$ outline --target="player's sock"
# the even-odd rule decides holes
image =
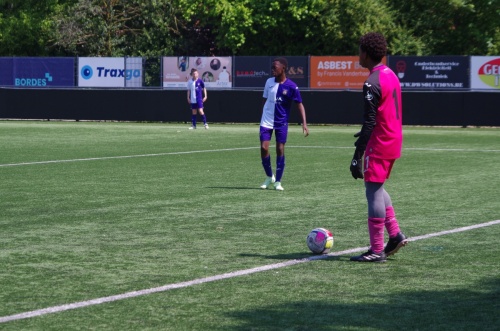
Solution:
[[[266,174],[268,177],[272,177],[273,173],[272,174],[271,158],[268,154],[268,156],[264,158],[262,158],[262,164]]]
[[[276,182],[281,182],[281,179],[283,175],[285,166],[285,156],[277,156],[276,163],[277,168],[276,169]]]
[[[400,230],[398,222],[396,218],[395,213],[393,206],[388,206],[386,209],[385,228],[386,228],[390,238],[395,238],[400,231]]]
[[[207,121],[205,113],[204,115],[203,113],[202,117],[204,125],[207,125]]]
[[[196,127],[196,115],[192,115],[192,126],[195,127]]]
[[[370,239],[371,250],[376,253],[378,253],[384,250],[384,224],[385,218],[374,218],[370,217],[368,220],[368,227]]]

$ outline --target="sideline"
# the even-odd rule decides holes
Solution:
[[[0,164],[0,167],[9,167],[33,165],[55,164],[60,163],[80,162],[87,161],[98,161],[102,160],[123,159],[145,157],[167,156],[172,155],[179,155],[214,152],[234,151],[245,150],[258,149],[261,147],[257,146],[255,147],[229,148],[225,149],[200,150],[196,151],[173,152],[146,154],[102,157],[59,160],[36,161],[32,162],[27,162],[4,164]],[[457,152],[500,152],[500,150],[486,150],[464,149],[447,149],[441,148],[437,149],[429,148],[403,148],[403,151],[431,151],[440,152],[444,151]],[[296,148],[319,149],[352,149],[355,147],[329,146],[288,146],[285,148]],[[276,146],[270,146],[270,148],[274,148]]]
[[[145,154],[118,156],[101,157],[91,158],[68,159],[64,160],[52,160],[44,161],[28,162],[5,164],[0,164],[0,167],[9,167],[31,165],[46,164],[75,162],[90,161],[108,160],[115,159],[125,159],[130,158],[149,157],[162,156],[175,155],[190,154],[201,153],[214,152],[233,151],[254,149],[261,148],[257,146],[257,147],[230,148],[226,149],[202,150],[195,151],[173,152],[161,153],[149,154]]]
[[[0,317],[0,323],[29,318],[54,313],[115,301],[141,296],[154,293],[163,292],[174,289],[183,288],[195,285],[261,272],[299,264],[316,260],[322,260],[332,256],[337,256],[355,253],[368,249],[368,247],[359,247],[357,248],[335,252],[324,255],[318,255],[302,259],[297,259],[263,266],[249,269],[226,273],[214,276],[202,278],[184,282],[171,284],[159,287],[129,292],[121,294],[84,301],[50,307],[8,316]],[[500,224],[500,219],[488,222],[429,234],[415,237],[408,238],[409,241],[416,241],[444,235],[467,231],[493,225]]]

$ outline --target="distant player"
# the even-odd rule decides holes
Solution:
[[[187,87],[187,102],[191,105],[192,113],[191,122],[192,120],[192,126],[188,129],[196,129],[197,119],[197,112],[201,115],[203,120],[205,129],[209,129],[203,107],[203,103],[207,100],[207,91],[204,84],[203,80],[199,79],[199,74],[197,70],[193,68],[191,71],[192,78],[188,80]]]
[[[273,60],[271,70],[274,77],[270,78],[266,81],[263,94],[264,102],[260,126],[261,156],[263,167],[267,177],[261,187],[264,190],[273,184],[275,190],[282,191],[281,179],[283,175],[285,166],[285,156],[284,152],[287,139],[289,114],[293,103],[296,103],[302,120],[302,128],[305,136],[309,136],[309,131],[307,126],[305,110],[298,87],[295,83],[286,77],[286,72],[288,65],[286,58],[277,58]],[[273,175],[269,150],[269,144],[274,130],[275,134],[277,159],[276,160],[276,176]]]
[[[368,208],[368,227],[370,239],[370,249],[362,255],[351,257],[351,261],[368,262],[385,262],[387,256],[394,254],[409,241],[400,230],[390,196],[385,190],[384,183],[389,177],[394,163],[401,155],[403,137],[402,130],[402,111],[400,82],[392,70],[381,62],[387,51],[387,44],[385,39],[380,33],[368,33],[360,38],[359,53],[359,62],[361,66],[369,70],[370,74],[363,86],[364,106],[364,120],[361,131],[354,136],[359,138],[355,143],[356,149],[351,163],[350,170],[354,178],[364,178]],[[389,240],[384,249],[384,226],[389,235]],[[364,156],[364,168],[362,168]]]

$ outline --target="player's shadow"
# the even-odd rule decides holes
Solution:
[[[261,188],[251,187],[239,187],[221,186],[209,186],[208,189],[221,189],[228,190],[226,189],[243,190],[262,190]]]
[[[242,253],[238,256],[245,257],[259,257],[267,259],[286,260],[294,260],[309,259],[320,260],[318,259],[325,260],[339,260],[349,259],[349,257],[341,256],[319,255],[308,253],[301,252],[299,253],[280,254],[272,255],[253,254],[247,253]]]

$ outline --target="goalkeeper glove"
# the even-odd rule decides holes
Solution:
[[[358,178],[362,179],[364,178],[363,173],[363,161],[362,163],[363,152],[362,152],[357,149],[356,150],[353,157],[351,161],[350,170],[352,175],[354,179],[358,179]]]

